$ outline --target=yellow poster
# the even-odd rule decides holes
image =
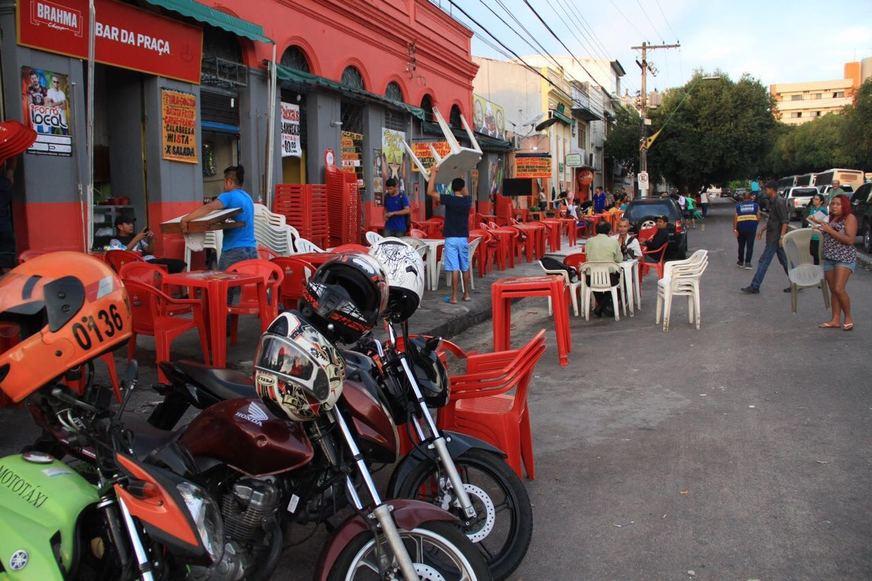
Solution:
[[[163,159],[180,162],[196,164],[198,160],[198,149],[196,139],[197,108],[195,95],[175,90],[161,89],[162,110]]]
[[[413,152],[427,170],[436,163],[429,146],[432,145],[441,158],[447,156],[450,151],[450,147],[446,141],[439,141],[435,142],[413,142],[411,145]],[[413,171],[418,171],[417,165],[413,163]]]

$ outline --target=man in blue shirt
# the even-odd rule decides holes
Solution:
[[[738,257],[737,266],[748,270],[752,269],[751,260],[753,255],[754,241],[760,217],[759,204],[752,198],[752,192],[746,191],[742,202],[736,204],[735,214],[733,220],[733,230],[738,242]]]
[[[405,236],[408,230],[407,226],[409,217],[411,212],[409,205],[409,201],[406,195],[398,192],[397,185],[397,180],[394,178],[388,178],[385,182],[385,190],[386,196],[384,201],[385,215],[386,221],[384,231],[385,237],[398,237]]]
[[[180,224],[182,233],[187,233],[189,223],[193,220],[207,215],[212,212],[226,208],[238,208],[242,211],[233,218],[238,222],[244,223],[242,227],[224,230],[221,256],[218,265],[219,270],[225,270],[232,265],[244,260],[257,258],[257,244],[254,234],[254,210],[252,198],[242,187],[244,182],[244,169],[242,165],[228,167],[224,171],[224,192],[214,200],[200,207],[183,217]]]
[[[469,231],[468,224],[472,201],[468,194],[464,180],[458,177],[452,180],[451,187],[452,193],[440,195],[436,190],[438,168],[435,166],[430,169],[430,180],[428,184],[427,194],[437,202],[445,206],[445,218],[443,228],[445,243],[443,251],[443,259],[446,272],[452,272],[452,285],[450,303],[457,304],[457,291],[460,281],[461,272],[463,279],[463,301],[471,301],[470,292],[469,250],[468,243]]]
[[[606,201],[607,197],[601,186],[597,186],[593,197],[593,201],[594,213],[601,213],[605,211],[606,205]]]

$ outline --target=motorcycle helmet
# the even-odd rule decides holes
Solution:
[[[127,341],[131,335],[131,320],[129,299],[121,281],[110,267],[96,258],[77,252],[55,252],[36,257],[18,266],[0,279],[0,322],[16,324],[20,328],[19,342],[0,354],[0,391],[13,402],[19,402],[55,378]]]
[[[409,319],[419,306],[424,293],[424,263],[418,252],[409,244],[398,239],[387,238],[380,241],[372,247],[369,254],[378,260],[382,265],[387,273],[387,280],[389,287],[389,297],[386,315],[396,322],[401,322]]]
[[[284,312],[276,318],[261,337],[255,360],[255,387],[258,394],[273,412],[296,421],[310,421],[322,412],[331,409],[340,396],[345,378],[345,363],[335,346],[317,330],[294,312]]]
[[[411,364],[412,371],[428,407],[433,408],[439,408],[446,405],[450,396],[449,380],[446,368],[436,352],[441,339],[437,337],[415,337],[407,342],[405,352]]]
[[[384,269],[376,259],[362,253],[347,253],[338,256],[323,264],[310,279],[303,294],[301,311],[304,318],[321,331],[329,340],[353,344],[373,328],[384,315],[388,302],[388,286]]]

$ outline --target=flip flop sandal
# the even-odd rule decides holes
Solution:
[[[849,324],[845,324],[842,326],[842,330],[847,332],[848,331],[852,331],[854,328],[854,324],[852,323],[847,323]]]
[[[838,324],[824,323],[818,324],[818,328],[825,329],[834,329],[839,328],[842,326]]]

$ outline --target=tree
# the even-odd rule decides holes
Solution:
[[[687,191],[697,191],[704,187],[758,174],[763,167],[765,158],[771,147],[775,122],[772,112],[773,102],[766,88],[757,80],[745,75],[736,83],[721,73],[714,79],[697,72],[685,86],[667,92],[660,107],[652,113],[652,132],[663,129],[649,151],[649,166],[672,183]]]
[[[621,106],[617,108],[615,125],[610,129],[604,145],[605,156],[612,158],[622,165],[626,171],[634,173],[638,171],[639,161],[639,148],[642,119],[636,110],[631,108]]]
[[[872,171],[872,79],[867,79],[861,86],[855,96],[853,105],[845,114],[842,137],[846,153],[851,159],[852,163],[851,167],[868,171]]]

